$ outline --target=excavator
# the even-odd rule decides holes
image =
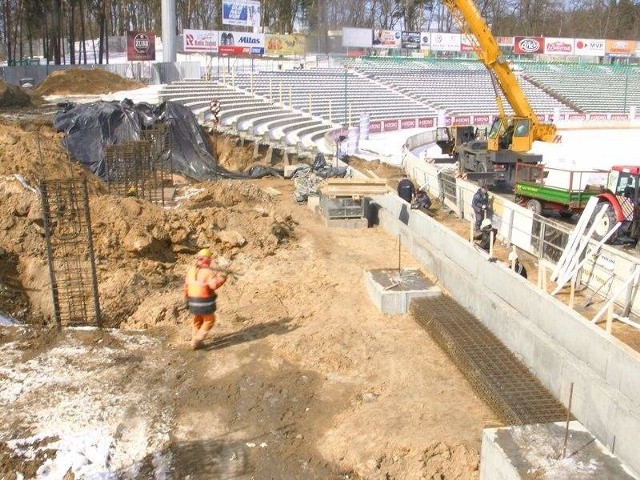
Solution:
[[[519,84],[507,61],[503,56],[495,39],[473,0],[443,0],[464,35],[477,41],[476,53],[489,72],[496,95],[496,101],[499,113],[488,132],[485,140],[473,139],[455,144],[454,155],[459,164],[460,172],[466,172],[467,178],[482,182],[485,186],[504,184],[511,187],[515,182],[515,166],[517,162],[536,164],[543,160],[541,155],[529,153],[534,141],[556,142],[556,125],[540,122]],[[504,96],[516,115],[510,117],[506,114],[500,92]],[[469,136],[468,131],[463,129],[463,135],[458,134],[454,126],[452,137],[458,140]]]

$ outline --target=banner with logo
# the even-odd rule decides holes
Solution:
[[[218,50],[220,54],[233,55],[263,55],[265,51],[265,38],[264,34],[258,33],[235,32],[227,31],[221,31],[219,34],[219,46]]]
[[[226,25],[234,25],[248,27],[260,27],[261,11],[260,1],[256,0],[223,0],[223,18],[222,23]]]
[[[512,36],[499,36],[495,38],[499,46],[513,47],[514,45],[514,37]]]
[[[610,55],[618,55],[622,56],[633,55],[636,53],[636,41],[624,40],[605,40],[605,54]]]
[[[266,37],[266,53],[272,55],[304,55],[306,51],[306,36],[294,34],[289,35],[281,34],[268,34]]]
[[[565,38],[545,37],[544,44],[544,50],[545,54],[554,55],[574,55],[574,38]]]
[[[431,34],[428,32],[421,32],[420,37],[420,46],[421,50],[430,50],[431,48]]]
[[[461,39],[461,51],[466,52],[475,51],[479,49],[478,43],[475,36],[472,34],[462,34]]]
[[[371,29],[354,28],[350,28],[342,27],[342,47],[361,48],[371,48],[372,44],[372,38]]]
[[[461,35],[456,33],[441,33],[437,32],[431,34],[431,50],[438,51],[452,51],[459,52],[461,49]]]
[[[605,52],[605,39],[591,39],[575,38],[574,43],[575,48],[574,50],[576,55],[583,56],[604,56]]]
[[[420,49],[420,32],[410,31],[401,31],[401,44],[402,48],[407,49]]]
[[[127,31],[127,61],[155,61],[155,34],[151,32]]]
[[[401,31],[385,30],[372,30],[372,42],[373,48],[387,48],[385,49],[401,48]]]
[[[519,54],[540,54],[544,53],[544,37],[525,37],[515,36],[514,39],[514,45],[513,49],[514,53]]]
[[[219,31],[203,30],[195,30],[185,29],[183,32],[183,49],[185,53],[218,53],[219,41]]]

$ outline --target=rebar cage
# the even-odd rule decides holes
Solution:
[[[86,180],[63,179],[65,180],[42,180],[40,186],[42,197],[42,213],[44,225],[55,317],[58,326],[79,326],[90,325],[101,326],[101,318],[89,207],[88,193]]]
[[[165,206],[171,198],[173,190],[173,177],[169,131],[168,124],[159,124],[153,128],[141,131],[141,141],[134,141],[121,144],[105,146],[106,158],[107,180],[109,192],[124,196],[128,196],[145,199],[151,202]]]

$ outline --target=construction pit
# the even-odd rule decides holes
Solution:
[[[483,429],[509,425],[483,398],[413,314],[382,313],[368,297],[364,271],[392,272],[397,267],[421,273],[426,289],[437,287],[448,298],[437,269],[426,269],[414,246],[404,236],[399,250],[397,234],[388,228],[326,228],[324,217],[295,202],[292,181],[276,178],[198,184],[176,177],[176,205],[164,208],[142,199],[108,195],[105,184],[69,161],[48,121],[1,121],[0,210],[0,310],[21,324],[0,328],[0,386],[0,478],[204,478],[479,479]],[[87,178],[98,285],[103,328],[55,328],[40,198],[33,190],[42,175],[67,177]],[[239,272],[220,289],[216,325],[203,350],[190,350],[190,318],[182,299],[183,276],[199,246],[211,247],[219,261]],[[465,239],[468,225],[435,206],[435,218]],[[620,327],[617,335],[635,341],[632,333]],[[535,267],[526,259],[530,271],[535,283]]]

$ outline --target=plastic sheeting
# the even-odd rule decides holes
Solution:
[[[65,103],[60,105],[61,109],[54,117],[53,124],[57,131],[66,133],[62,143],[72,158],[77,160],[102,179],[106,181],[105,146],[140,140],[140,132],[160,122],[168,122],[171,150],[171,161],[173,171],[199,181],[223,178],[256,178],[282,175],[281,171],[265,166],[257,166],[244,173],[231,172],[219,166],[199,125],[193,112],[183,105],[172,102],[165,102],[155,107],[145,103],[135,104],[127,99],[120,102],[96,102],[88,104],[79,104]],[[169,156],[167,151],[166,159],[168,163]]]

